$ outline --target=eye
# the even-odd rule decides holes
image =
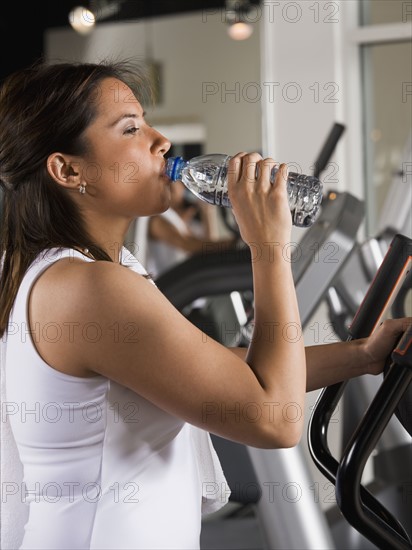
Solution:
[[[134,126],[132,127],[127,128],[124,132],[124,134],[130,134],[134,135],[139,129],[140,128]]]

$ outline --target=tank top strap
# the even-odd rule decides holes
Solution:
[[[155,285],[155,283],[149,274],[147,270],[142,264],[130,251],[130,250],[125,247],[122,247],[120,255],[120,261],[122,265],[130,269],[139,274],[149,278],[150,282]]]
[[[80,259],[86,262],[92,262],[97,261],[85,254],[73,248],[60,247],[56,247],[45,250],[39,254],[29,267],[23,279],[21,286],[26,288],[30,287],[43,272],[54,263],[64,258],[76,259]],[[120,250],[119,256],[119,260],[122,265],[144,276],[148,276],[148,272],[140,262],[124,245]]]

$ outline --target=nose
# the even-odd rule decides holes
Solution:
[[[155,153],[160,154],[164,156],[169,150],[171,147],[171,142],[162,134],[153,128],[154,136],[153,144],[152,148],[153,148]]]

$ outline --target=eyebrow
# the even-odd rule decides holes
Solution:
[[[111,123],[110,124],[109,126],[111,127],[116,125],[122,121],[122,120],[131,118],[134,119],[139,119],[142,118],[143,120],[146,114],[146,111],[143,111],[141,115],[139,113],[138,115],[134,113],[126,113],[122,115]]]

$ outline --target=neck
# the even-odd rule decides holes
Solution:
[[[125,238],[131,222],[131,219],[122,223],[110,224],[109,223],[100,225],[95,224],[88,230],[93,242],[96,244],[106,252],[114,263],[119,263],[121,251],[124,244]]]

